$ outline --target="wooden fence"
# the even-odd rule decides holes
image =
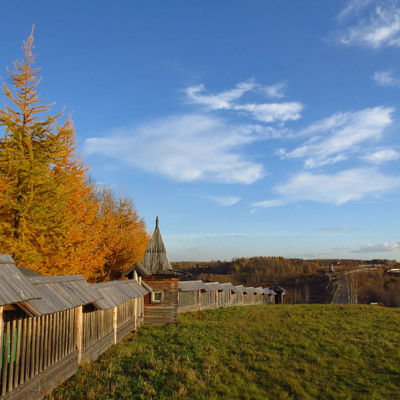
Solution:
[[[142,299],[133,298],[112,309],[102,310],[96,310],[80,306],[66,311],[34,317],[29,317],[20,311],[6,307],[0,307],[0,360],[0,398],[5,400],[12,399],[31,400],[40,399],[51,392],[51,390],[73,375],[77,370],[82,360],[94,360],[112,345],[116,343],[129,333],[139,328],[143,322]]]
[[[53,388],[59,385],[74,374],[83,360],[94,360],[112,345],[117,343],[130,332],[137,330],[143,324],[144,318],[144,297],[131,298],[117,306],[106,309],[97,309],[92,305],[79,306],[65,311],[33,317],[28,316],[14,306],[0,306],[0,400],[38,400],[49,394]],[[195,290],[178,293],[178,312],[244,305],[272,303],[272,297],[265,294],[249,293],[237,293],[227,290]]]
[[[195,290],[191,291],[178,291],[178,313],[190,311],[204,310],[209,309],[242,305],[274,304],[274,300],[273,296],[265,294],[249,293],[244,292],[242,293],[234,293],[229,290],[224,291],[212,290],[208,291]]]

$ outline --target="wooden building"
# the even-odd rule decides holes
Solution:
[[[275,294],[275,304],[283,304],[284,302],[284,297],[286,293],[285,289],[277,285],[275,285],[269,288],[269,289],[273,291]]]
[[[144,322],[150,324],[162,325],[177,322],[178,308],[178,284],[181,273],[172,269],[168,258],[166,249],[160,232],[158,218],[157,216],[155,228],[145,252],[142,262],[134,265],[131,269],[122,273],[130,278],[136,273],[151,290],[144,298]]]

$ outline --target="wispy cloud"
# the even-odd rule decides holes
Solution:
[[[383,71],[375,72],[372,78],[379,86],[386,87],[400,87],[400,79],[393,76],[393,71],[391,70],[387,70]]]
[[[295,175],[290,181],[285,184],[275,187],[274,191],[280,195],[285,199],[293,201],[311,201],[339,205],[351,201],[364,199],[369,196],[381,196],[385,193],[400,189],[400,177],[386,175],[373,168],[359,168],[342,171],[332,174],[315,174],[304,172]]]
[[[87,154],[98,154],[110,157],[126,164],[182,182],[197,181],[207,181],[223,183],[232,183],[251,184],[264,176],[265,172],[262,164],[253,161],[241,153],[243,147],[260,139],[260,129],[254,129],[249,125],[233,125],[223,119],[202,114],[193,114],[166,118],[147,124],[127,129],[119,129],[104,137],[97,137],[86,140],[85,149]]]
[[[374,168],[357,168],[338,172],[331,174],[315,174],[307,172],[302,172],[294,175],[287,183],[273,187],[273,191],[280,196],[278,199],[254,203],[252,206],[252,213],[259,209],[283,205],[295,202],[306,201],[338,205],[371,197],[378,198],[391,191],[398,191],[400,188],[400,177],[386,175]]]
[[[366,141],[378,139],[382,134],[385,128],[392,123],[391,115],[395,109],[385,107],[376,107],[354,112],[339,113],[313,124],[299,133],[301,135],[314,135],[300,146],[293,150],[288,152],[284,149],[280,149],[278,153],[282,158],[303,158],[307,168],[313,168],[328,164],[334,164],[340,161],[347,159],[349,153],[354,152],[358,145]]]
[[[267,208],[278,207],[286,204],[284,200],[267,200],[263,201],[257,202],[252,203],[251,209],[251,213],[255,213],[258,210],[263,208]]]
[[[285,97],[284,93],[283,93],[286,89],[288,85],[288,81],[282,81],[277,83],[270,86],[260,86],[259,89],[262,92],[269,98],[275,98],[277,99]]]
[[[377,0],[350,0],[344,9],[339,13],[338,17],[339,21],[342,21],[348,17],[354,15],[359,15],[361,11],[371,4],[372,3],[376,1]]]
[[[360,158],[364,160],[373,164],[380,164],[391,161],[399,160],[400,158],[400,152],[397,151],[393,149],[383,149],[371,153],[361,157]]]
[[[339,15],[339,20],[343,22],[351,17],[357,17],[356,21],[346,28],[344,32],[340,33],[339,38],[340,43],[347,45],[356,45],[374,48],[389,47],[400,47],[400,9],[396,0],[371,1],[351,0]]]
[[[271,98],[284,98],[283,91],[287,87],[287,82],[280,82],[271,86],[262,86],[252,82],[241,82],[237,86],[231,90],[215,94],[208,94],[203,84],[186,88],[185,91],[187,98],[187,102],[191,104],[201,105],[205,107],[209,110],[217,111],[218,110],[229,110],[248,114],[248,116],[258,121],[269,123],[274,122],[284,122],[290,120],[296,120],[300,118],[303,107],[302,103],[296,102],[268,103],[238,102],[246,93],[253,92],[257,92]]]
[[[400,251],[400,242],[383,242],[385,243],[373,244],[369,244],[363,245],[357,250],[352,251],[358,253],[373,252],[389,252]]]
[[[234,205],[238,203],[241,199],[240,197],[232,196],[204,196],[208,199],[213,201],[222,206],[226,206],[225,207]]]
[[[256,84],[252,82],[242,82],[237,84],[235,88],[228,91],[223,92],[216,94],[204,94],[206,90],[204,84],[189,87],[184,90],[186,94],[187,98],[187,102],[191,104],[199,104],[207,107],[211,110],[227,110],[232,109],[232,105],[234,101],[240,99],[244,94],[253,90],[256,86]]]

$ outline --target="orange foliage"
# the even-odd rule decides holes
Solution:
[[[57,125],[60,115],[48,116],[48,106],[41,105],[37,89],[40,80],[34,67],[33,40],[32,34],[24,45],[25,59],[15,63],[15,71],[10,75],[12,87],[4,86],[4,93],[11,106],[6,105],[4,110],[0,109],[0,139],[0,252],[11,254],[19,264],[33,269],[45,275],[82,274],[91,281],[100,281],[116,277],[118,271],[125,269],[142,258],[148,239],[144,223],[139,217],[132,202],[126,198],[117,198],[107,189],[97,189],[87,178],[87,168],[76,155],[73,121],[69,119],[63,124]]]

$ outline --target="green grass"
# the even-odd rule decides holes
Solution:
[[[336,399],[400,399],[400,310],[367,306],[311,305],[237,307],[179,315],[179,324],[161,327],[145,326],[136,334],[110,349],[96,363],[84,365],[72,379],[53,392],[52,399],[88,399],[92,400],[111,399],[178,399],[203,400],[222,399],[227,400]]]

